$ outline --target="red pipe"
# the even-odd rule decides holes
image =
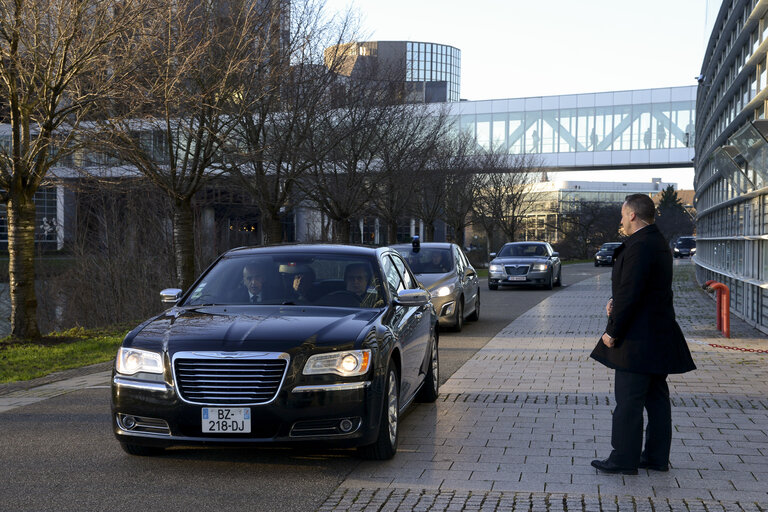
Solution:
[[[730,294],[729,289],[725,284],[711,280],[704,284],[705,289],[709,291],[715,290],[717,293],[717,304],[716,308],[717,314],[717,329],[722,332],[726,338],[730,338]]]

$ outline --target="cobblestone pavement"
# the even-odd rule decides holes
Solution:
[[[641,471],[635,476],[598,474],[589,464],[592,459],[606,457],[610,450],[611,411],[613,404],[612,372],[587,357],[605,326],[604,306],[610,293],[610,277],[607,273],[562,289],[511,323],[441,386],[441,394],[436,404],[421,404],[401,421],[400,449],[393,460],[385,462],[363,462],[320,508],[323,512],[372,511],[748,511],[768,511],[768,354],[712,347],[721,344],[750,350],[768,350],[768,337],[735,318],[731,319],[732,339],[727,340],[714,330],[714,302],[694,285],[690,262],[676,262],[675,298],[678,321],[685,332],[699,370],[670,378],[674,430],[670,472]],[[0,388],[0,413],[76,389],[107,386],[110,372],[97,365],[93,372],[27,389]]]
[[[587,358],[605,325],[604,306],[610,294],[610,277],[607,273],[563,289],[511,323],[448,380],[436,405],[420,405],[402,421],[400,452],[390,462],[363,462],[320,509],[324,511],[466,510],[597,511],[711,511],[768,510],[768,408],[767,354],[715,348],[711,344],[768,350],[768,337],[732,317],[732,339],[727,340],[714,330],[714,302],[693,284],[690,262],[676,264],[676,307],[679,323],[688,337],[698,371],[670,377],[674,430],[670,472],[641,471],[635,476],[598,474],[589,464],[593,458],[605,458],[610,450],[611,412],[614,404],[611,371]]]

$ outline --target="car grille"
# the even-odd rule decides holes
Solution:
[[[176,359],[175,364],[175,373],[180,395],[186,401],[203,404],[226,405],[237,405],[260,404],[271,401],[277,394],[287,367],[287,361],[283,359],[228,359]]]
[[[508,275],[527,275],[529,268],[527,264],[522,266],[505,266],[505,270]]]

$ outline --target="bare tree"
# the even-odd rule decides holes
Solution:
[[[373,211],[371,203],[383,175],[378,154],[381,148],[381,130],[387,130],[396,118],[392,113],[397,111],[391,107],[398,100],[395,92],[389,86],[396,81],[378,78],[376,73],[372,73],[364,78],[356,78],[340,82],[333,93],[339,103],[337,107],[324,112],[317,122],[307,149],[315,159],[306,179],[302,181],[302,191],[334,224],[336,241],[351,243],[351,221]]]
[[[0,198],[6,205],[8,216],[8,237],[12,336],[20,338],[34,338],[40,335],[37,317],[37,300],[35,292],[34,253],[35,207],[32,197],[57,162],[76,149],[81,121],[93,113],[94,100],[108,95],[123,82],[127,71],[120,61],[109,57],[122,49],[120,42],[142,27],[140,15],[144,12],[141,0],[124,0],[117,4],[111,0],[0,0],[0,79],[10,127],[10,144],[0,146]]]
[[[601,245],[606,242],[615,241],[618,237],[618,230],[621,213],[621,205],[594,201],[581,201],[561,205],[557,226],[547,226],[556,229],[563,235],[561,241],[557,244],[558,250],[563,257],[572,257],[585,259]]]
[[[254,59],[249,66],[243,85],[243,101],[245,105],[235,132],[237,143],[231,172],[259,206],[262,222],[262,239],[266,242],[279,242],[283,240],[281,213],[298,202],[298,183],[315,160],[323,155],[313,155],[308,150],[308,144],[318,119],[328,107],[328,100],[332,87],[338,79],[337,72],[342,61],[324,53],[326,48],[338,45],[354,36],[354,25],[350,14],[329,21],[324,17],[322,1],[300,0],[290,2],[290,30],[279,46],[269,45],[255,53],[267,56]]]
[[[237,108],[242,108],[242,88],[244,73],[252,59],[258,38],[272,35],[278,14],[253,2],[221,4],[188,0],[152,0],[157,2],[159,14],[148,23],[135,51],[139,69],[132,80],[126,82],[121,96],[111,98],[107,117],[99,122],[96,134],[105,149],[128,164],[166,194],[173,208],[174,251],[178,286],[188,288],[195,278],[195,252],[193,198],[210,179],[224,172],[227,164],[222,157],[222,149],[239,120]]]
[[[425,241],[434,240],[434,220],[438,217],[440,196],[425,196],[426,191],[441,192],[443,187],[434,187],[439,171],[438,147],[441,140],[447,136],[448,122],[447,112],[443,109],[437,110],[425,104],[406,104],[391,107],[392,122],[387,129],[379,131],[379,155],[382,175],[379,192],[374,197],[377,215],[387,224],[387,243],[396,243],[398,222],[409,215],[416,213],[428,227]],[[422,208],[428,200],[435,208]]]
[[[456,243],[463,247],[465,243],[464,236],[465,228],[470,225],[473,205],[479,179],[472,166],[470,151],[475,145],[474,139],[466,134],[460,134],[446,140],[438,155],[436,166],[443,171],[438,174],[427,172],[424,176],[432,181],[432,185],[427,188],[435,192],[432,193],[442,207],[439,213],[446,224],[454,234]],[[429,205],[430,197],[424,197],[422,202],[425,206]]]
[[[477,158],[477,167],[480,173],[474,204],[474,219],[484,227],[488,237],[489,251],[494,247],[496,234],[503,235],[507,241],[515,241],[521,230],[527,214],[531,212],[538,199],[530,186],[538,181],[542,173],[542,169],[536,157],[524,154],[512,155],[490,152],[486,152]]]

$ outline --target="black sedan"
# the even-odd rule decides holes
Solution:
[[[112,417],[115,436],[127,454],[153,455],[172,445],[254,445],[300,441],[324,442],[357,447],[363,458],[390,459],[397,450],[399,416],[414,399],[430,402],[437,399],[439,376],[437,318],[427,290],[421,287],[399,254],[391,249],[326,245],[236,249],[223,254],[186,293],[176,289],[163,290],[164,300],[175,305],[129,332],[118,351],[112,382]]]
[[[613,256],[614,252],[621,244],[621,242],[609,242],[603,244],[600,248],[595,254],[594,259],[594,267],[603,266],[613,266]]]
[[[492,260],[489,265],[488,283],[489,289],[495,290],[501,285],[538,285],[548,289],[562,285],[562,268],[558,253],[546,242],[512,242],[504,245],[498,253],[491,253]]]

